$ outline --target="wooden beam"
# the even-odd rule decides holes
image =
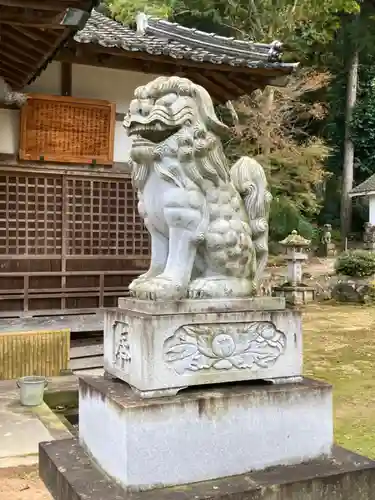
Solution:
[[[254,90],[258,89],[262,89],[266,86],[268,85],[267,80],[259,78],[253,78],[245,79],[246,75],[243,75],[233,74],[231,78],[232,81],[240,87],[245,90],[246,88],[247,92],[245,93],[249,94]]]
[[[27,0],[0,0],[0,6],[13,7],[29,9],[36,10],[53,11],[60,12],[64,8],[66,8],[61,0],[55,2],[46,0],[33,1]],[[72,4],[72,2],[69,3]]]
[[[139,59],[121,58],[103,54],[102,56],[98,55],[95,55],[80,57],[75,56],[70,50],[63,49],[56,55],[56,60],[68,62],[76,64],[92,66],[97,67],[101,67],[145,73],[146,74],[159,74],[172,75],[176,74],[177,69],[176,66],[162,64],[156,65],[149,64],[145,61]]]
[[[15,65],[13,61],[7,57],[2,55],[1,58],[1,66],[8,68],[9,71],[17,73],[24,76],[25,77],[28,73],[29,69],[24,66],[25,65],[21,66]]]
[[[216,83],[202,74],[196,73],[191,73],[191,79],[206,89],[212,97],[213,97],[219,102],[223,103],[230,100],[234,99],[233,93],[231,93],[225,88],[216,84]]]
[[[35,64],[41,56],[30,50],[27,51],[23,50],[16,45],[9,46],[8,44],[0,43],[0,61],[1,59],[1,54],[15,55],[17,57],[21,56],[23,61],[31,64]]]
[[[14,61],[18,63],[22,66],[27,66],[27,64],[33,64],[34,66],[38,64],[38,60],[37,60],[32,63],[27,63],[27,57],[26,60],[22,56],[16,55],[11,52],[4,53],[6,52],[2,51],[0,52],[1,56],[1,60],[7,59],[7,60],[12,62]]]
[[[13,39],[18,40],[24,40],[26,37],[45,46],[47,49],[56,42],[56,34],[50,31],[26,26],[16,26],[6,25],[4,30],[2,27],[2,37],[8,36],[11,32]],[[33,46],[34,49],[34,43]]]
[[[0,25],[20,26],[23,27],[31,27],[41,29],[45,29],[62,30],[66,29],[66,27],[62,25],[50,23],[25,22],[23,21],[7,21],[0,18]]]
[[[2,75],[4,79],[7,83],[11,83],[11,87],[13,88],[17,88],[21,86],[23,81],[24,77],[20,77],[18,78],[13,75],[14,74],[9,75],[9,74],[3,72]]]
[[[34,63],[26,63],[25,59],[21,56],[17,56],[14,54],[3,54],[2,59],[7,61],[16,67],[24,69],[24,76],[22,79],[18,78],[13,78],[12,86],[16,90],[18,90],[25,86],[37,72],[46,62],[51,56],[58,46],[62,43],[66,36],[66,30],[61,32],[60,36],[55,36],[53,42],[45,40],[46,45],[45,49]],[[11,69],[7,74],[7,78],[10,79],[12,74]],[[19,35],[20,40],[15,42],[18,45],[23,36]],[[7,31],[3,30],[2,36],[5,37]],[[36,43],[35,41],[31,46],[35,47]],[[29,48],[25,46],[25,52]]]
[[[37,28],[29,27],[25,26],[23,27],[19,27],[20,33],[24,33],[23,34],[27,33],[36,41],[44,43],[45,45],[49,47],[53,44],[56,43],[56,35],[52,33],[48,32],[48,30],[45,31],[41,29]]]
[[[27,77],[28,71],[28,70],[23,67],[16,66],[9,61],[8,61],[3,58],[2,57],[1,65],[2,67],[7,68],[7,74],[11,74],[16,73],[20,75],[20,77],[25,78],[26,75]]]
[[[19,45],[24,47],[29,51],[30,44],[29,39],[35,42],[35,36],[31,33],[16,26],[12,26],[10,29],[9,25],[6,30],[2,30],[2,40],[8,38],[12,40]],[[44,55],[49,46],[49,43],[45,41],[40,41],[38,46],[34,42],[32,45],[32,50],[39,53],[40,55]]]
[[[72,94],[72,64],[68,62],[61,62],[60,65],[60,92],[62,96],[71,96]]]
[[[207,73],[204,75],[208,78],[211,79],[224,87],[226,87],[230,89],[235,97],[239,97],[246,94],[248,92],[244,90],[244,89],[233,82],[230,74],[224,74],[220,72],[215,72],[211,71],[209,74]]]
[[[63,18],[65,13],[63,12],[54,16],[50,16],[46,19],[40,16],[33,16],[29,14],[20,15],[16,14],[7,15],[2,13],[0,17],[0,24],[12,25],[19,26],[25,26],[41,28],[46,29],[50,28],[55,29],[62,29],[66,28],[62,25],[60,23]]]

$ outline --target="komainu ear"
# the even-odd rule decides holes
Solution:
[[[208,129],[210,130],[222,138],[227,138],[230,133],[230,128],[221,121],[216,114],[212,100],[208,92],[202,87],[194,83],[194,89],[195,97],[198,102],[198,107],[201,114]]]

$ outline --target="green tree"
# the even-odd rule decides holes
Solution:
[[[352,15],[359,13],[359,2],[354,0],[151,0],[106,0],[110,14],[118,20],[128,24],[134,23],[136,13],[141,11],[203,30],[229,36],[257,41],[268,42],[278,39],[283,41],[287,59],[301,61],[303,65],[315,68],[314,76],[328,69],[341,76],[342,55],[337,55],[346,28],[346,50],[350,41],[357,40],[359,34],[347,29]],[[320,208],[324,192],[321,188],[325,178],[324,165],[327,161],[333,177],[325,181],[328,187],[342,176],[342,163],[345,117],[342,112],[345,108],[345,97],[338,108],[333,106],[330,111],[339,119],[335,124],[331,123],[326,132],[322,127],[325,122],[325,113],[315,113],[318,108],[324,109],[323,92],[326,83],[314,89],[306,89],[295,98],[288,98],[288,113],[284,113],[287,95],[268,87],[260,97],[248,99],[246,111],[242,113],[242,139],[238,138],[228,145],[228,153],[234,157],[243,153],[253,155],[266,165],[276,198],[281,201],[280,206],[290,206],[304,217],[315,217]],[[336,158],[332,159],[325,141],[327,137]],[[267,132],[255,134],[252,125],[255,121],[259,129]],[[314,112],[309,114],[305,105],[310,105]],[[346,88],[346,81],[342,81],[340,92]],[[327,198],[331,202],[334,193],[330,192]],[[333,135],[340,136],[340,140],[334,141]],[[342,157],[340,167],[337,160],[338,156]],[[254,110],[258,113],[258,118],[254,118]],[[292,84],[298,83],[298,78],[293,80]],[[243,99],[239,108],[245,105]],[[333,206],[340,204],[338,199]]]
[[[113,18],[128,24],[133,23],[137,12],[142,11],[152,15],[163,17],[208,31],[259,41],[267,42],[279,39],[291,48],[291,55],[302,61],[316,60],[316,53],[334,38],[341,22],[341,12],[354,13],[358,11],[358,2],[353,0],[176,0],[104,0]]]
[[[137,13],[142,12],[154,16],[164,18],[169,18],[173,15],[172,2],[170,4],[169,0],[105,0],[103,3],[101,8],[109,13],[111,17],[112,17],[118,21],[130,25],[134,24]]]
[[[317,101],[312,106],[305,98],[306,94],[316,92],[326,84],[327,75],[310,70],[304,70],[290,79],[289,85],[285,88],[275,89],[272,104],[263,105],[268,96],[258,90],[250,96],[243,98],[235,104],[239,119],[235,134],[225,146],[226,153],[233,163],[240,156],[247,155],[253,157],[263,165],[269,179],[274,200],[271,209],[271,236],[278,240],[287,234],[282,233],[286,227],[289,232],[294,229],[290,225],[294,223],[295,229],[303,230],[304,236],[311,236],[312,227],[307,224],[307,220],[313,220],[321,209],[324,182],[326,178],[325,163],[330,150],[320,138],[311,134],[308,129],[311,121],[323,119],[327,111],[323,105]]]
[[[345,162],[345,139],[352,142],[350,154],[354,154],[354,161],[346,166],[346,174],[348,166],[353,170],[348,174],[353,177],[356,185],[375,172],[375,166],[372,161],[375,154],[375,145],[373,128],[375,108],[375,100],[373,82],[375,76],[374,67],[375,57],[374,32],[375,25],[374,16],[374,7],[365,1],[361,9],[361,15],[354,24],[351,16],[342,16],[340,29],[329,49],[329,68],[333,75],[327,93],[327,101],[329,108],[327,124],[323,132],[331,148],[331,154],[327,162],[328,169],[333,175],[327,183],[327,197],[320,218],[322,222],[334,222],[338,223],[341,198],[345,196],[345,190],[350,189],[351,181],[346,183],[342,192],[343,176],[343,166]],[[348,75],[356,58],[359,63],[358,70],[357,99],[351,114],[344,115],[348,108],[347,103],[350,85]],[[361,230],[366,211],[361,203],[356,202],[353,209],[353,230]]]

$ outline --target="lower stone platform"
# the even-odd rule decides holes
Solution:
[[[271,469],[218,480],[160,489],[144,492],[127,492],[117,484],[109,479],[95,466],[76,440],[71,439],[40,444],[39,464],[40,476],[55,500],[204,500],[358,500],[375,500],[375,462],[347,451],[335,446],[331,458],[315,460],[301,465],[275,467]],[[144,468],[152,467],[152,463],[145,463]]]
[[[142,399],[133,393],[129,385],[120,381],[106,380],[102,377],[82,377],[79,382],[79,442],[95,460],[102,470],[125,487],[136,491],[209,480],[241,474],[250,470],[261,470],[273,466],[298,464],[331,454],[333,443],[333,423],[331,386],[323,382],[306,379],[299,383],[282,385],[247,383],[225,384],[200,388],[191,388],[172,398]]]

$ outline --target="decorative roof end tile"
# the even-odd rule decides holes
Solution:
[[[148,17],[145,13],[141,12],[139,12],[136,16],[136,34],[139,36],[143,36],[147,33],[146,32],[148,25]]]

